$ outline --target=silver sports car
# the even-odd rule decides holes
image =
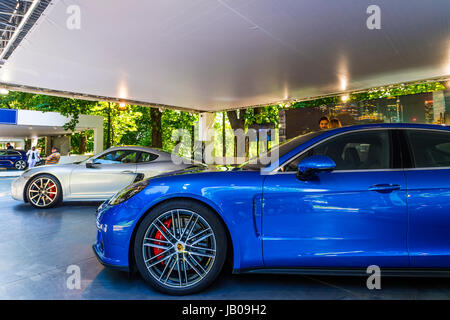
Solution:
[[[145,147],[113,147],[82,162],[70,164],[41,166],[26,170],[23,174],[12,183],[12,197],[17,200],[27,202],[38,208],[47,208],[52,207],[63,201],[102,201],[107,199],[123,188],[136,181],[163,173],[179,170],[194,166],[193,162],[187,163],[186,159],[176,158],[178,161],[173,161],[171,155],[166,152]]]

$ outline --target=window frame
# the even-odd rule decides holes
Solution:
[[[393,147],[395,143],[396,138],[393,132],[395,130],[400,130],[403,128],[366,128],[364,129],[352,130],[339,133],[340,134],[333,135],[319,141],[303,150],[299,153],[295,155],[281,164],[276,168],[271,171],[271,174],[292,174],[297,172],[295,171],[285,171],[287,172],[280,171],[282,167],[287,165],[301,156],[305,153],[323,143],[329,140],[343,135],[348,134],[359,132],[379,131],[381,130],[387,132],[389,137],[390,151],[390,167],[394,167],[394,158],[395,150]],[[333,170],[333,172],[345,173],[346,172],[366,172],[395,171],[404,170],[402,160],[402,164],[400,168],[374,169],[351,169]],[[403,153],[403,150],[399,150],[398,152]]]
[[[93,161],[95,164],[95,160],[98,160],[108,155],[109,154],[118,152],[122,151],[124,152],[128,152],[126,156],[125,157],[132,153],[136,153],[136,161],[134,162],[126,163],[122,163],[124,162],[120,161],[116,163],[96,163],[99,164],[106,165],[104,164],[111,165],[130,164],[136,164],[138,163],[137,160],[140,155],[140,151],[139,150],[129,149],[117,149],[115,150],[111,150],[108,152],[102,154],[94,158]]]
[[[442,167],[417,167],[416,161],[415,159],[410,137],[407,131],[422,131],[440,133],[445,133],[449,135],[450,137],[450,131],[446,130],[433,129],[419,128],[405,128],[403,129],[404,133],[404,139],[405,139],[408,151],[408,154],[410,158],[411,167],[410,168],[406,168],[403,170],[446,170],[450,169],[450,166]]]
[[[21,156],[21,153],[17,151],[13,150],[7,150],[6,153],[7,153],[6,156],[14,157]]]
[[[140,152],[137,158],[136,164],[146,164],[151,163],[153,162],[159,158],[159,156],[158,154],[146,151],[140,151]],[[155,156],[156,157],[152,160],[148,161],[141,161],[142,154],[144,154],[145,153],[150,154]]]

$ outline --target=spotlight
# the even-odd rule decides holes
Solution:
[[[121,102],[120,104],[119,102],[118,110],[121,110],[122,111],[127,109],[127,104],[123,102]]]
[[[349,96],[348,95],[344,95],[342,96],[341,97],[341,101],[345,102],[349,100]]]

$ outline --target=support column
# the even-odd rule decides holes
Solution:
[[[203,162],[208,163],[206,164],[211,164],[215,163],[214,142],[214,123],[215,117],[214,113],[204,112],[199,114],[198,126],[199,130],[199,139],[202,143],[202,156]]]
[[[103,151],[103,128],[102,126],[93,129],[94,133],[94,154],[97,154]]]
[[[434,123],[438,124],[442,124],[445,123],[444,117],[446,109],[444,91],[435,91],[437,92],[433,92],[433,117]]]
[[[52,137],[50,136],[46,136],[45,139],[45,155],[47,156],[51,154],[52,142],[53,144],[52,140]]]
[[[59,154],[60,152],[61,156],[66,156],[69,154],[70,150],[70,136],[68,135],[65,135],[61,136],[56,136],[52,138],[52,143],[53,143],[51,147],[55,147],[59,149]]]

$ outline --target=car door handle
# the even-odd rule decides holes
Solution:
[[[378,192],[385,193],[391,192],[395,190],[400,190],[400,185],[396,184],[377,184],[370,187],[369,186],[369,191],[374,191]]]
[[[121,173],[126,174],[135,174],[135,172],[130,170],[124,170],[126,171],[122,171]]]

